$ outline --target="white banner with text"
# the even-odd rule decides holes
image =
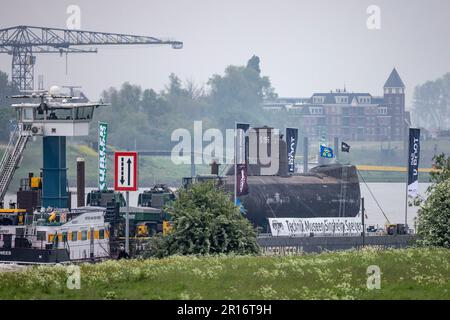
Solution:
[[[316,236],[329,236],[352,235],[361,235],[363,228],[361,219],[358,217],[338,217],[334,218],[268,218],[272,236],[309,236],[313,233]]]

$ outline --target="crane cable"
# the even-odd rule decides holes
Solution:
[[[378,201],[369,187],[364,178],[359,170],[357,170],[358,173],[362,180],[369,192],[372,197],[386,219],[390,225],[390,223],[391,223],[389,219],[382,208],[381,207]]]

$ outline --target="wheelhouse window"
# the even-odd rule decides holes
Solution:
[[[33,108],[23,108],[22,116],[22,120],[25,121],[32,121],[34,118],[34,112]]]
[[[76,231],[72,231],[72,237],[71,235],[72,242],[74,242],[78,240],[78,232]]]
[[[46,239],[46,231],[37,231],[37,240],[40,241],[45,241]]]
[[[81,233],[81,240],[83,241],[87,240],[87,230],[83,230]]]
[[[104,229],[100,229],[99,232],[99,239],[104,239],[105,237],[105,230]]]
[[[72,108],[61,108],[57,109],[51,109],[47,115],[47,119],[50,120],[72,120],[73,118],[72,112]]]
[[[92,119],[94,107],[79,107],[81,108],[76,108],[75,113],[75,119],[78,120],[87,120]]]
[[[43,109],[37,109],[35,113],[35,120],[44,120],[45,118],[45,113]]]

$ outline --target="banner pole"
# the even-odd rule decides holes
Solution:
[[[361,200],[361,211],[362,227],[363,227],[362,234],[362,247],[366,246],[365,245],[365,210],[364,197],[362,197]]]
[[[129,191],[126,191],[126,217],[125,236],[125,250],[127,254],[131,253],[129,251]]]
[[[235,120],[234,129],[234,203],[236,206],[237,196],[237,123]]]
[[[408,208],[408,182],[406,182],[406,186],[405,191],[406,195],[405,200],[405,228],[407,228],[407,224]]]
[[[409,174],[410,166],[409,155],[410,141],[411,131],[410,133],[410,128],[408,128],[408,133],[406,147],[406,160],[407,164],[406,169],[407,167],[406,173],[405,192],[405,227],[407,230],[407,225],[408,205],[408,186]]]

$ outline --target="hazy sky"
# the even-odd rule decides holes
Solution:
[[[102,90],[111,86],[119,86],[126,81],[147,88],[163,89],[169,74],[174,71],[182,80],[189,79],[204,85],[212,73],[221,73],[228,64],[244,64],[254,53],[261,58],[262,73],[270,77],[273,85],[280,96],[309,96],[314,92],[346,87],[350,91],[367,91],[375,95],[382,95],[382,87],[392,68],[396,67],[407,87],[407,100],[411,99],[414,86],[442,75],[450,70],[450,0],[343,0],[339,1],[297,0],[129,0],[40,0],[0,0],[0,28],[22,24],[66,28],[68,5],[75,4],[81,8],[81,29],[174,38],[184,42],[183,50],[173,50],[168,46],[154,47],[146,46],[98,47],[99,54],[69,55],[69,71],[65,75],[65,59],[55,55],[38,55],[35,71],[36,87],[38,74],[44,74],[46,86],[55,84],[70,85],[81,85],[91,99],[98,98]],[[370,4],[381,8],[381,30],[369,30],[365,24],[369,15],[365,11]],[[0,57],[0,70],[10,73],[11,57],[3,53]]]

